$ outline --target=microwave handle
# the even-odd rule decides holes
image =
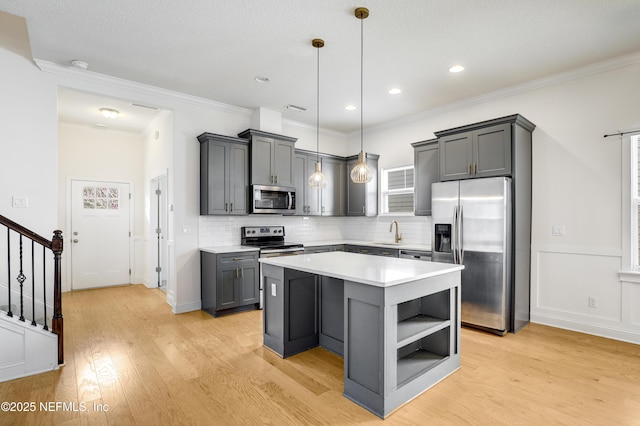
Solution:
[[[287,193],[288,201],[288,209],[290,210],[292,209],[292,205],[293,199],[291,192],[289,192]]]

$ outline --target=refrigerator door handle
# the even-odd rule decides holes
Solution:
[[[464,228],[463,223],[463,208],[462,204],[459,208],[458,218],[457,233],[458,241],[457,245],[459,252],[459,264],[463,264],[464,260],[463,229]]]
[[[458,206],[454,206],[452,225],[451,234],[451,250],[454,264],[459,264],[457,246],[456,244],[457,240],[457,235],[458,213]]]

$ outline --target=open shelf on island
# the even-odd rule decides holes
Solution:
[[[450,325],[450,321],[426,315],[416,315],[398,323],[397,332],[397,347],[399,348],[405,346],[413,341],[418,340],[428,335],[436,332]]]
[[[398,360],[397,365],[397,386],[400,387],[425,372],[429,370],[449,357],[441,355],[424,350],[418,350]]]

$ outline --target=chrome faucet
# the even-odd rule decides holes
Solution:
[[[399,226],[397,221],[395,220],[394,219],[391,223],[390,227],[389,232],[392,232],[393,227],[394,223],[396,225],[395,238],[395,243],[399,243],[402,239],[402,234],[398,232],[399,230]]]

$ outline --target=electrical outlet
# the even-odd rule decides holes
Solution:
[[[276,295],[276,285],[275,283],[271,283],[271,295],[275,297]]]
[[[589,296],[588,301],[588,306],[591,308],[596,308],[597,306],[597,298],[595,297]]]
[[[552,228],[552,235],[555,236],[564,236],[565,234],[565,229],[564,225],[553,225]]]

